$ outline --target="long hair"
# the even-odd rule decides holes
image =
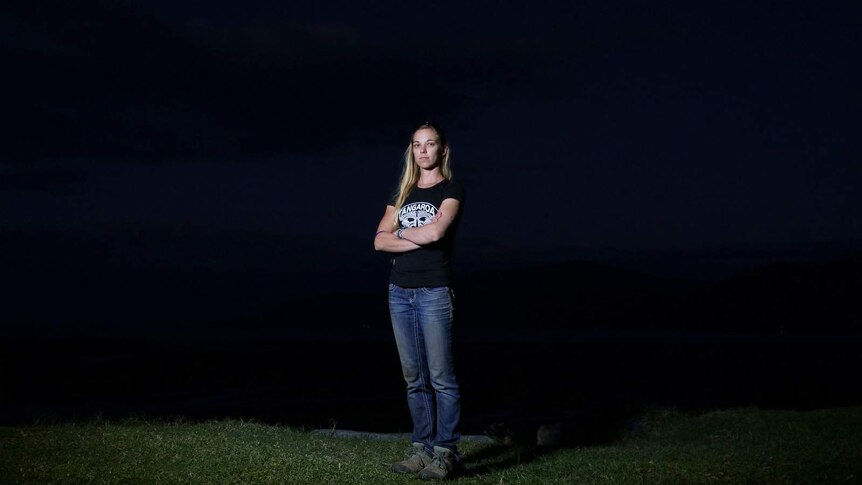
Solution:
[[[411,133],[410,140],[403,156],[404,162],[399,181],[397,194],[395,198],[395,212],[393,222],[393,228],[397,229],[399,225],[399,213],[406,199],[412,190],[418,184],[420,173],[420,168],[415,162],[412,148],[413,138],[416,132],[422,129],[433,129],[437,135],[439,145],[446,151],[439,163],[441,175],[447,180],[451,180],[453,176],[451,166],[451,149],[448,144],[444,131],[436,124],[432,122],[426,121],[415,128]]]

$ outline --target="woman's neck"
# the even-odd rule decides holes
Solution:
[[[427,188],[435,185],[442,181],[444,178],[437,169],[435,171],[427,173],[423,173],[420,177],[419,181],[417,183],[418,188]]]

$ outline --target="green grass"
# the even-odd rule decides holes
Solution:
[[[691,415],[663,409],[645,413],[628,434],[610,445],[545,449],[463,442],[464,468],[454,483],[495,484],[802,484],[862,483],[862,406],[808,411],[737,409]],[[0,483],[235,484],[391,484],[420,483],[415,478],[389,473],[389,464],[400,459],[407,442],[353,438],[333,438],[294,428],[228,420],[197,423],[138,421],[111,422],[96,420],[91,422],[0,427]]]

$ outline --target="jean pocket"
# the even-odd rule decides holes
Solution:
[[[448,293],[450,289],[446,286],[441,286],[437,287],[422,287],[421,290],[424,294],[429,295],[438,295],[442,293]]]

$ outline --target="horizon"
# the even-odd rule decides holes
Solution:
[[[321,335],[316,325],[300,325],[284,319],[292,313],[311,315],[326,308],[332,314],[322,322],[329,327],[349,330],[355,338],[386,335],[385,284],[388,278],[386,256],[370,248],[307,245],[291,259],[282,255],[278,264],[266,264],[286,249],[282,243],[291,238],[267,236],[267,245],[244,244],[243,239],[228,238],[222,248],[213,235],[199,239],[209,251],[197,254],[198,245],[187,242],[183,248],[173,247],[174,239],[165,239],[157,260],[141,259],[124,249],[113,248],[97,238],[43,257],[25,233],[17,249],[6,232],[7,253],[1,258],[6,269],[9,300],[0,329],[7,336],[37,335],[41,332],[72,337],[76,334],[97,337],[101,333],[140,335],[147,333],[157,339],[185,332],[212,332],[213,336],[230,334],[231,329],[254,328],[278,336],[277,321],[286,323],[283,335]],[[560,323],[568,320],[577,334],[598,321],[601,331],[632,329],[722,333],[720,322],[713,321],[704,328],[683,328],[680,314],[662,326],[658,320],[663,310],[655,305],[679,305],[723,286],[738,286],[776,270],[787,271],[806,285],[811,308],[826,305],[823,295],[815,296],[817,285],[832,285],[838,293],[829,304],[839,310],[823,309],[823,314],[843,310],[854,288],[853,280],[841,275],[840,267],[854,272],[862,258],[862,244],[858,241],[827,241],[815,243],[739,244],[680,250],[641,250],[580,247],[550,251],[522,249],[520,253],[475,245],[473,253],[456,250],[455,290],[464,297],[461,315],[467,328],[483,326],[478,320],[483,313],[508,321],[541,308],[551,319],[540,327],[558,332]],[[749,333],[777,332],[780,325],[785,333],[853,333],[848,322],[812,323],[766,321],[752,328]],[[544,303],[543,287],[563,281],[574,301],[594,316],[588,322],[576,311]],[[639,322],[620,320],[619,311],[639,304],[647,320]],[[740,304],[753,298],[752,290],[742,287],[729,302],[716,304],[715,312],[736,301]],[[493,301],[506,301],[514,298],[522,302],[517,309],[495,309]],[[520,297],[491,294],[507,287],[523,292]],[[359,312],[349,315],[331,304],[338,301]],[[35,257],[21,260],[15,255],[26,248]],[[740,332],[739,325],[727,323],[726,333]],[[591,277],[602,283],[595,288],[585,286]],[[51,295],[52,303],[39,306],[43,295]],[[332,250],[341,250],[343,257],[327,258]],[[209,263],[218,254],[222,267]],[[529,281],[546,281],[532,290]],[[138,245],[149,244],[139,232]],[[839,319],[853,320],[852,311]],[[811,268],[828,273],[811,275]],[[751,312],[759,309],[750,301]],[[143,255],[154,254],[152,246]],[[632,301],[631,291],[640,294]]]

